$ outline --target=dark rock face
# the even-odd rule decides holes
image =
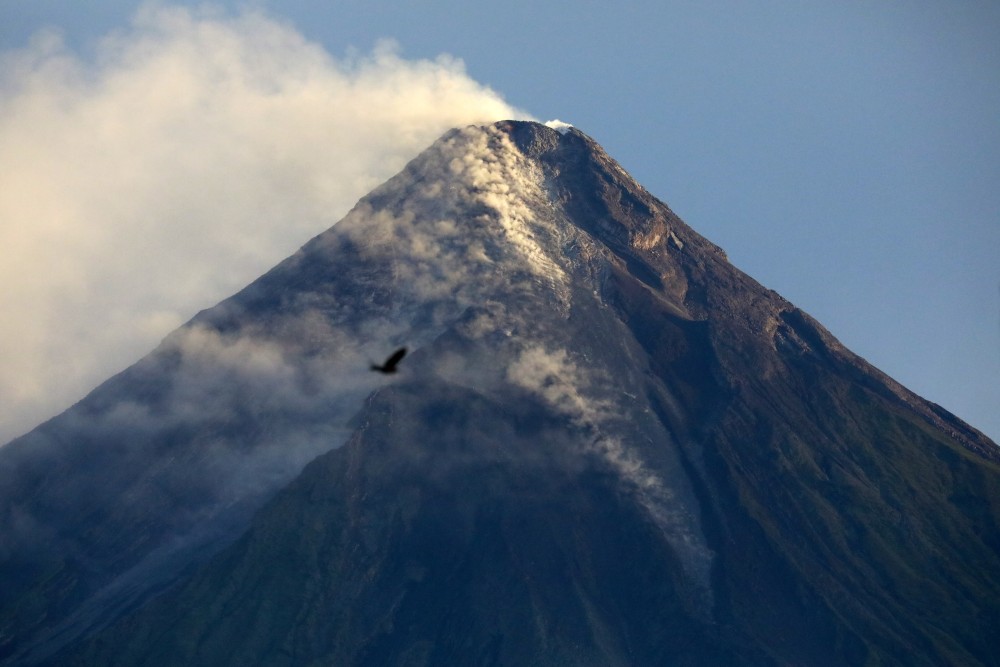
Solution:
[[[751,279],[635,182],[587,136],[530,123],[506,122],[449,133],[363,201],[344,220],[233,298],[199,315],[150,356],[38,430],[0,450],[0,561],[0,658],[6,664],[705,665],[1000,664],[1000,455],[995,444],[939,407],[922,400],[848,351],[810,317]],[[391,379],[368,372],[369,363],[404,343],[411,350]]]

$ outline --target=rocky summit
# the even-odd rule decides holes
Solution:
[[[845,348],[813,318],[732,266],[726,256],[637,183],[589,137],[573,128],[509,121],[451,131],[361,201],[344,219],[236,295],[196,316],[143,359],[69,409],[0,451],[0,665],[999,665],[1000,651],[1000,449],[980,432],[908,390]],[[404,345],[389,374],[370,370]]]

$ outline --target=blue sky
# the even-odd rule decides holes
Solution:
[[[428,62],[464,83],[471,82],[540,120],[560,118],[590,134],[651,192],[668,203],[687,223],[724,248],[735,265],[815,316],[846,345],[913,390],[1000,440],[1000,38],[1000,4],[984,0],[872,2],[852,1],[480,3],[357,2],[288,0],[281,2],[215,3],[224,18],[254,8],[339,63],[370,57],[380,39],[396,41],[395,67]],[[59,34],[64,44],[55,51],[79,64],[85,80],[108,59],[107,35],[133,35],[137,2],[0,1],[0,47],[4,52],[0,112],[24,97],[24,86],[9,81],[39,63],[41,34]],[[322,229],[305,229],[273,258],[265,252],[207,293],[197,307],[178,301],[133,345],[116,344],[122,356],[80,371],[78,393],[134,360],[179,320],[217,301],[261,267],[266,267]],[[46,357],[28,370],[61,360],[57,353],[30,350],[19,357]],[[31,225],[30,211],[20,220],[0,220],[0,225]],[[331,141],[329,153],[363,150]],[[463,72],[439,58],[444,53],[463,61]],[[65,348],[66,358],[79,358],[86,348]],[[22,316],[15,302],[3,317]],[[52,313],[38,327],[51,327]]]

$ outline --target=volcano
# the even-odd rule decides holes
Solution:
[[[66,411],[0,450],[0,665],[998,665],[1000,656],[1000,449],[980,432],[900,385],[847,349],[809,315],[732,266],[726,256],[637,183],[588,136],[574,128],[508,121],[448,132],[331,228],[239,293],[198,315],[143,359]],[[393,374],[370,372],[371,361],[405,346],[409,353]]]

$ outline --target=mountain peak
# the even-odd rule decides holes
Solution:
[[[1000,620],[1000,480],[998,448],[978,431],[907,390],[849,351],[811,317],[740,271],[577,128],[521,121],[451,130],[356,205],[344,219],[237,294],[194,318],[148,356],[48,423],[0,450],[0,579],[0,660],[8,664],[664,664],[990,664],[992,630]],[[370,366],[405,346],[407,358],[391,376],[370,372]]]

